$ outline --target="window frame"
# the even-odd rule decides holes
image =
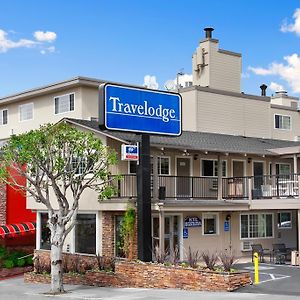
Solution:
[[[32,120],[34,120],[34,104],[33,102],[29,102],[29,103],[20,104],[19,107],[19,122],[24,122]],[[31,119],[27,119],[21,120],[21,108],[25,106],[29,106],[30,104],[32,107],[32,117]]]
[[[1,121],[0,126],[4,126],[8,125],[9,119],[8,108],[2,108],[4,109],[0,109],[0,115],[2,115],[0,120],[2,120],[2,123]],[[7,122],[5,123],[3,123],[3,119],[4,121],[3,116],[4,111],[7,111]]]
[[[290,211],[281,211],[277,213],[277,229],[280,230],[289,230],[293,229],[293,219],[292,212]],[[288,227],[282,227],[278,225],[282,222],[278,222],[282,220],[280,220],[280,217],[282,213],[289,213],[290,215],[290,224],[292,224]]]
[[[285,115],[277,113],[275,113],[274,116],[274,129],[282,130],[286,130],[291,131],[292,129],[292,117],[289,115]],[[290,124],[289,128],[284,128],[280,127],[282,128],[278,127],[277,129],[276,124],[276,116],[280,117],[282,118],[281,123],[282,125],[283,123],[283,118],[289,118],[289,126]],[[280,124],[280,121],[279,122]]]
[[[169,156],[157,156],[158,162],[158,176],[170,176],[171,174],[171,157]],[[167,158],[168,160],[169,167],[168,168],[168,174],[161,174],[161,158]],[[137,173],[130,172],[130,164],[131,162],[135,162],[136,164],[136,161],[128,161],[128,174],[130,175],[134,175]],[[151,160],[150,162],[151,166],[151,170],[152,170],[153,156],[151,156]],[[152,171],[151,174],[152,175],[153,175]]]
[[[53,97],[54,109],[54,115],[59,115],[68,113],[75,112],[76,109],[75,104],[76,100],[75,96],[75,92],[69,92],[71,93],[61,94],[63,95],[58,95]],[[56,107],[55,104],[55,99],[58,98],[66,96],[71,96],[69,95],[74,95],[74,108],[73,110],[69,110],[64,112],[60,112],[56,113],[55,108]],[[69,105],[70,107],[70,102]]]
[[[214,163],[219,161],[217,159],[209,158],[210,159],[205,158],[201,158],[200,163],[201,164],[200,166],[201,176],[204,177],[213,177],[217,178],[218,176],[218,174],[209,176],[210,175],[204,175],[203,172],[203,161],[213,161],[213,174],[216,167]],[[225,175],[223,175],[223,169],[222,170],[222,178],[224,178],[228,177],[228,167],[227,160],[223,159],[221,160],[222,168],[223,168],[223,162],[225,162]]]
[[[205,236],[218,236],[220,233],[220,227],[219,229],[220,224],[219,217],[219,213],[217,212],[204,212],[206,213],[202,213],[202,235]],[[216,216],[216,233],[211,234],[207,233],[205,233],[205,219],[209,219],[206,217],[210,215],[212,215]]]
[[[274,213],[268,212],[261,212],[257,213],[241,213],[239,219],[239,232],[240,230],[239,236],[241,241],[246,240],[253,240],[266,239],[270,239],[274,238]],[[256,237],[250,237],[250,222],[249,224],[250,215],[271,215],[272,217],[272,236]],[[248,216],[247,233],[247,237],[242,237],[242,225],[241,227],[242,216],[244,216],[246,215]],[[267,231],[267,229],[265,225],[265,236]],[[266,219],[265,220],[266,222]],[[266,223],[265,224],[266,226]]]

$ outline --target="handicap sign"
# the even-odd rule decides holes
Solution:
[[[228,221],[224,221],[224,231],[227,232],[230,230],[230,222]]]
[[[186,239],[188,238],[188,228],[183,228],[183,238]]]

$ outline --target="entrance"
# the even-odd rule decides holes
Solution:
[[[181,198],[188,199],[191,197],[191,186],[192,182],[191,181],[192,179],[190,175],[191,175],[191,162],[190,158],[180,157],[179,156],[176,160],[176,168],[177,172],[176,183],[176,194],[177,198]]]
[[[176,255],[179,259],[180,257],[180,216],[176,215],[167,215],[164,219],[164,225],[165,229],[164,232],[164,251],[170,255]],[[152,219],[152,227],[153,249],[154,251],[156,247],[159,247],[159,217],[155,215]]]

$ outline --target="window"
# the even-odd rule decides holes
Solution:
[[[289,116],[279,115],[275,114],[275,129],[291,130],[291,117]]]
[[[123,239],[121,235],[121,227],[124,216],[122,215],[119,215],[115,216],[115,253],[116,257],[125,257],[125,254],[123,248],[124,242],[123,244]]]
[[[94,254],[96,253],[96,215],[94,214],[78,214],[76,218],[75,233],[75,252],[79,253]]]
[[[48,213],[40,213],[41,230],[40,239],[40,249],[49,250],[51,249],[51,241],[50,243],[51,234],[48,223]]]
[[[19,119],[20,121],[24,121],[33,119],[33,103],[27,103],[29,104],[24,104],[19,106]]]
[[[203,235],[214,235],[218,234],[218,214],[203,214]]]
[[[276,166],[276,175],[286,175],[291,174],[291,166],[290,164],[282,163],[277,163]]]
[[[278,215],[278,228],[281,229],[291,229],[292,227],[292,216],[291,212],[279,212]]]
[[[80,175],[87,171],[92,167],[92,163],[91,162],[87,163],[87,159],[86,157],[82,158],[76,157],[72,157],[72,165],[71,170],[74,171],[75,169],[75,174],[78,175]]]
[[[216,160],[202,160],[202,176],[210,176],[217,177],[218,175],[218,161]],[[225,177],[226,177],[227,171],[227,165],[226,161],[222,161],[222,176]]]
[[[170,158],[168,157],[158,157],[158,175],[170,175]],[[134,161],[129,161],[129,174],[136,174],[136,173],[137,167],[136,169],[137,163]],[[153,159],[151,156],[151,174],[153,174]]]
[[[260,213],[258,214],[245,214],[241,215],[240,222],[240,227],[241,239],[262,238],[268,238],[273,237],[273,214],[268,214]]]
[[[8,110],[6,109],[2,109],[4,110],[0,110],[0,125],[6,125],[8,122]]]
[[[67,112],[74,111],[75,95],[73,92],[72,94],[70,94],[59,96],[54,98],[55,106],[55,114],[58,114]]]

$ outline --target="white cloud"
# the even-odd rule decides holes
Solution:
[[[242,73],[241,76],[241,78],[247,79],[250,78],[250,75],[247,71],[246,73]]]
[[[292,23],[288,24],[286,20],[283,23],[280,29],[283,32],[293,32],[300,36],[300,8],[297,8],[294,13],[293,15],[294,21],[294,23]]]
[[[18,48],[30,48],[35,47],[38,43],[35,41],[34,41],[27,39],[20,39],[16,41],[14,41],[10,39],[7,38],[8,33],[1,29],[0,30],[0,53],[4,53],[11,49]]]
[[[52,53],[56,52],[56,48],[53,46],[49,46],[51,47],[48,47],[44,49],[43,49],[39,52],[44,55],[48,53]]]
[[[156,76],[149,75],[145,75],[144,77],[144,81],[143,86],[144,86],[151,89],[158,89],[159,85],[156,80]]]
[[[44,31],[35,31],[34,34],[33,34],[36,40],[42,42],[52,42],[56,40],[57,36],[55,32],[48,31],[42,32]]]
[[[275,92],[282,91],[284,91],[285,90],[283,86],[275,82],[271,82],[269,86],[270,89]]]
[[[249,67],[249,70],[258,75],[275,75],[279,76],[282,80],[286,81],[289,86],[291,87],[292,91],[296,93],[300,93],[300,57],[295,53],[289,56],[285,56],[284,59],[286,62],[286,64],[274,62],[270,64],[268,68],[261,68]]]
[[[192,74],[184,74],[178,76],[178,82],[179,88],[182,88],[190,86],[192,84],[193,80]],[[166,88],[167,89],[172,90],[176,90],[177,88],[177,76],[175,79],[171,79],[166,81],[164,85]],[[173,84],[173,85],[171,84],[172,82]]]

